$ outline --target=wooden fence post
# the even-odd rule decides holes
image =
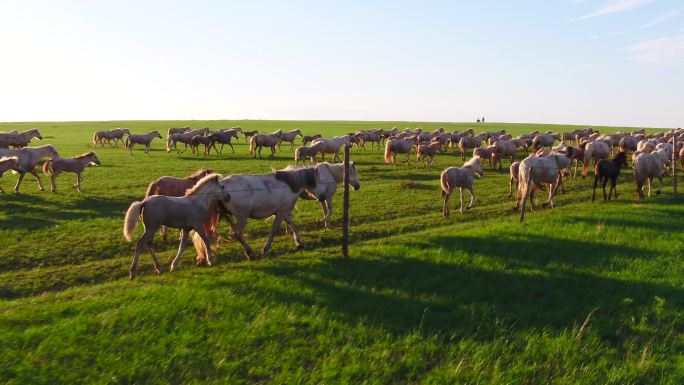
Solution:
[[[521,210],[520,215],[519,222],[523,222],[526,209],[527,200],[530,194],[529,193],[531,185],[532,175],[533,169],[531,166],[530,169],[526,186],[526,190],[524,192],[523,198],[521,206]]]
[[[349,179],[350,157],[350,145],[345,144],[344,149],[344,178],[343,187],[344,191],[343,200],[343,216],[342,220],[343,224],[342,247],[342,253],[345,258],[349,257],[348,256],[349,238],[349,226],[350,222],[349,215]]]

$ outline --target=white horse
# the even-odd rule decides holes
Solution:
[[[344,163],[331,164],[326,162],[316,164],[316,169],[318,170],[320,183],[324,185],[324,200],[319,200],[324,216],[319,222],[324,224],[324,228],[331,228],[330,222],[333,210],[333,199],[338,185],[344,182]],[[357,169],[354,162],[350,162],[349,184],[355,191],[359,190],[360,186]],[[300,195],[304,199],[317,199],[315,191],[307,189],[305,194]]]
[[[521,199],[523,208],[530,197],[531,202],[531,208],[534,209],[534,191],[546,185],[549,192],[549,197],[547,202],[552,208],[555,207],[554,199],[558,185],[562,182],[562,176],[561,171],[571,166],[572,147],[568,147],[568,154],[552,153],[546,156],[530,156],[521,161],[519,167],[519,182],[515,210],[521,209]],[[528,189],[528,183],[530,188]]]
[[[59,157],[58,153],[54,146],[50,145],[42,145],[44,146],[32,147],[27,147],[19,149],[0,149],[0,158],[6,156],[16,156],[18,159],[18,165],[22,171],[18,173],[20,174],[14,189],[15,193],[19,193],[19,187],[27,172],[33,175],[37,179],[40,191],[44,191],[43,185],[39,176],[35,169],[36,165],[44,158],[55,159]]]
[[[318,138],[312,142],[312,146],[318,143],[322,143],[321,148],[319,151],[322,156],[321,160],[324,161],[326,153],[330,154],[334,154],[333,161],[341,161],[339,156],[339,152],[343,145],[350,143],[350,139],[349,135],[343,135],[328,139],[324,138]]]
[[[254,252],[243,237],[243,232],[249,218],[256,219],[262,219],[274,216],[272,228],[267,241],[262,250],[261,255],[265,256],[270,248],[274,237],[280,227],[280,223],[284,220],[293,234],[295,242],[298,248],[302,248],[302,242],[291,217],[291,213],[300,194],[305,190],[311,191],[318,201],[326,201],[326,185],[321,179],[320,171],[313,167],[300,168],[288,167],[288,168],[264,175],[232,175],[222,180],[225,190],[231,195],[230,200],[222,202],[225,213],[230,223],[233,237],[242,245],[246,257],[251,260],[254,256]],[[207,251],[201,238],[196,234],[192,237],[197,253],[197,264],[203,263],[207,255]],[[205,227],[210,229],[210,236],[216,231],[220,217],[217,213]]]
[[[471,197],[470,202],[466,209],[472,208],[474,204],[473,181],[473,175],[480,177],[484,175],[482,168],[482,162],[480,157],[473,157],[460,168],[454,167],[450,167],[446,169],[441,173],[440,180],[442,191],[442,196],[444,201],[443,210],[443,214],[445,218],[449,218],[450,214],[448,200],[453,190],[458,186],[460,193],[460,212],[464,215],[464,195],[463,188],[469,192]]]

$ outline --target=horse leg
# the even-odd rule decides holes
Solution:
[[[649,176],[648,179],[648,195],[647,195],[650,199],[651,195],[651,184],[652,186],[653,177]]]
[[[264,246],[263,245],[262,251],[261,253],[262,257],[266,256],[272,244],[274,236],[276,235],[277,231],[280,227],[280,225],[283,219],[281,215],[278,213],[276,213],[274,221],[272,227],[271,231]]]
[[[610,197],[610,192],[613,191],[614,193],[614,198],[617,199],[617,192],[616,185],[617,177],[613,178],[615,179],[611,179],[611,189],[609,192],[609,199]]]
[[[244,239],[243,234],[244,227],[246,226],[247,221],[247,217],[237,217],[235,224],[230,224],[233,231],[233,236],[241,245],[243,247],[246,258],[249,260],[253,259],[254,255],[252,248],[248,244]]]
[[[463,214],[464,214],[464,196],[463,187],[459,187],[460,197],[460,213]]]
[[[283,218],[289,227],[293,234],[293,236],[297,249],[301,249],[303,248],[303,244],[300,237],[298,232],[289,214]]]
[[[56,193],[56,173],[52,172],[54,173],[50,176],[51,188],[51,192]]]
[[[19,194],[19,187],[21,183],[25,176],[25,173],[20,173],[14,189],[15,193]]]
[[[602,186],[604,198],[604,201],[609,200],[610,200],[610,193],[606,198],[606,191],[605,189],[608,181],[608,177],[604,177],[602,181]],[[612,191],[612,186],[611,189]]]
[[[178,249],[177,253],[171,264],[170,269],[170,271],[175,271],[176,267],[177,267],[180,260],[180,258],[184,251],[186,247],[188,236],[189,238],[189,231],[185,230],[186,229],[181,229],[180,243]]]
[[[444,199],[443,210],[443,215],[446,219],[447,218],[450,216],[449,205],[448,200],[449,202],[450,192],[449,193],[442,191],[443,201]]]
[[[163,241],[167,241],[167,238],[168,230],[165,226],[161,226],[160,229],[161,234],[162,232]]]
[[[203,241],[205,245],[206,251],[206,263],[208,267],[212,266],[211,256],[210,243],[211,243],[209,238],[207,235],[203,226],[198,227],[194,229]]]
[[[660,195],[662,186],[662,176],[660,175],[658,175],[659,185],[658,183],[658,188],[656,192],[656,195]]]
[[[470,195],[470,204],[465,208],[468,210],[469,210],[474,207],[474,194],[472,188],[473,187],[468,187],[466,188]]]
[[[129,144],[128,151],[129,149],[129,153],[132,157],[132,149],[134,144],[132,142]]]
[[[137,243],[132,263],[129,269],[129,279],[134,279],[137,271],[137,266],[140,254],[144,248],[144,243],[145,235],[143,235],[139,240]]]
[[[329,229],[333,226],[330,225],[333,209],[333,207],[332,196],[328,198],[327,198],[325,202],[324,202],[327,208],[327,212],[324,217],[323,219],[324,225],[324,227]]]
[[[78,192],[82,192],[81,187],[81,175],[80,173],[76,173],[77,178],[77,182],[75,187],[76,187]]]
[[[29,171],[37,180],[39,186],[39,190],[42,191],[44,191],[44,187],[43,186],[40,178],[37,172],[36,172],[34,168],[33,170]]]
[[[233,154],[235,153],[233,145],[229,142],[230,143],[227,143],[231,148]]]

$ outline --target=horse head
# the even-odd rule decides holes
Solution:
[[[360,184],[358,178],[358,174],[356,166],[354,161],[351,161],[349,165],[349,183],[354,190],[357,191],[360,189]]]

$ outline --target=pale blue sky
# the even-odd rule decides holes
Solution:
[[[305,119],[470,121],[484,114],[489,121],[601,124],[678,127],[684,123],[684,0],[422,1],[0,1],[0,121],[146,119]]]

